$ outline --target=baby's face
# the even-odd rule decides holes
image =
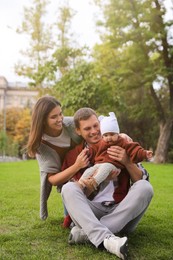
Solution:
[[[118,138],[118,133],[109,132],[109,133],[102,134],[104,135],[102,137],[104,141],[111,144],[112,143],[116,142]]]

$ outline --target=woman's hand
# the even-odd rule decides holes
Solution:
[[[86,148],[85,147],[82,151],[77,157],[74,165],[76,166],[78,170],[79,170],[88,166],[89,162],[88,155],[87,156],[88,149]]]
[[[48,176],[48,180],[51,184],[55,186],[63,184],[73,178],[74,175],[81,169],[87,166],[88,166],[89,160],[87,154],[88,149],[83,149],[81,153],[80,153],[76,159],[75,163],[69,167],[62,171],[55,174],[49,173]]]

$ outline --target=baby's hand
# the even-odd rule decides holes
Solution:
[[[147,159],[151,159],[153,156],[153,152],[148,150],[147,153]]]

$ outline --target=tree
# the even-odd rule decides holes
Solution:
[[[20,119],[22,114],[22,109],[20,108],[8,108],[6,111],[6,130],[7,136],[12,138],[13,140],[16,134],[15,129],[15,127],[17,123]]]
[[[104,1],[98,1],[103,4],[104,18],[99,24],[104,26],[106,33],[102,34],[103,45],[108,47],[111,50],[112,60],[109,54],[110,62],[112,69],[105,69],[108,63],[100,65],[105,77],[109,79],[109,85],[111,90],[116,87],[120,97],[128,95],[128,97],[131,92],[130,99],[135,96],[134,92],[137,91],[136,97],[142,99],[150,99],[152,106],[152,113],[155,108],[155,116],[159,122],[160,132],[155,153],[155,162],[162,163],[166,161],[173,125],[173,47],[171,29],[173,22],[172,20],[166,21],[165,16],[166,10],[163,1],[153,0],[142,1],[136,0],[130,0],[120,1],[116,0]],[[96,57],[99,64],[101,64],[99,57],[101,57],[103,63],[103,53],[96,53]],[[136,98],[134,104],[140,104]],[[145,110],[143,105],[140,110]],[[134,112],[133,118],[137,117]],[[132,108],[136,106],[131,103]],[[98,45],[97,51],[100,49]]]
[[[15,132],[14,141],[16,141],[18,143],[19,147],[19,152],[20,154],[23,153],[23,149],[24,149],[27,143],[30,129],[31,116],[31,112],[30,109],[26,108],[22,110],[21,116],[17,123],[16,122],[15,128]]]
[[[0,156],[18,156],[18,143],[17,143],[3,131],[1,131],[0,134]]]
[[[59,81],[62,76],[69,70],[74,67],[76,60],[83,55],[82,49],[75,47],[76,43],[72,39],[73,34],[71,32],[71,21],[75,14],[73,10],[69,7],[68,2],[58,7],[58,11],[55,17],[55,22],[50,25],[45,24],[44,20],[46,13],[46,8],[48,4],[48,0],[40,1],[42,0],[33,0],[32,6],[28,8],[24,7],[24,19],[21,27],[17,32],[25,34],[30,38],[30,44],[27,50],[22,52],[29,60],[29,65],[22,64],[18,63],[16,66],[16,72],[20,75],[26,76],[31,80],[30,84],[39,88],[40,92],[44,92],[43,85],[48,85],[52,87],[55,81]],[[51,92],[51,88],[46,89]]]
[[[22,154],[22,150],[25,146],[27,142],[30,128],[31,114],[31,112],[29,108],[23,108],[25,109],[17,108],[8,108],[6,112],[6,132],[5,134],[2,130],[0,133],[0,154],[4,151],[6,155],[13,155],[17,156]]]
[[[7,145],[7,136],[4,131],[1,131],[0,134],[0,154],[1,156],[5,156],[6,155]]]
[[[21,109],[15,108],[10,108],[6,110],[6,130],[5,132],[3,131],[0,132],[0,155],[11,156],[18,156],[18,143],[14,140],[15,132],[15,126],[19,119],[21,115]],[[0,125],[2,125],[2,120],[3,118],[0,114]]]
[[[57,14],[57,19],[55,23],[55,39],[54,50],[50,61],[45,65],[45,69],[48,68],[50,69],[48,74],[50,78],[54,80],[54,81],[58,81],[68,72],[75,67],[76,62],[84,55],[83,50],[83,48],[81,48],[77,47],[75,40],[73,38],[73,33],[71,30],[71,26],[72,20],[75,14],[72,8],[70,8],[68,4],[67,5],[66,3],[59,7]]]
[[[50,56],[50,51],[53,47],[52,46],[51,26],[44,23],[43,19],[46,13],[46,8],[48,4],[48,0],[33,0],[31,7],[27,8],[26,6],[24,9],[24,19],[21,27],[16,31],[19,33],[26,34],[29,39],[29,46],[26,50],[21,52],[28,60],[28,64],[24,63],[25,64],[18,63],[15,67],[16,72],[20,75],[27,77],[31,80],[30,84],[39,87],[41,87],[44,80],[42,68],[48,60],[49,54]]]
[[[100,82],[99,77],[98,79],[94,70],[94,64],[86,62],[87,61],[81,61],[77,63],[75,67],[65,74],[57,84],[56,86],[57,92],[57,96],[60,96],[63,101],[63,107],[68,113],[72,115],[75,111],[81,107],[85,107],[89,105],[91,107],[96,110],[100,108],[104,102],[102,98],[103,95],[102,90],[100,87]]]

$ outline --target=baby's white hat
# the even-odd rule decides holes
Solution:
[[[106,133],[112,132],[115,133],[119,133],[120,131],[117,119],[114,113],[115,112],[109,112],[109,116],[108,117],[102,116],[104,115],[99,116],[100,126],[100,130],[102,135]]]

